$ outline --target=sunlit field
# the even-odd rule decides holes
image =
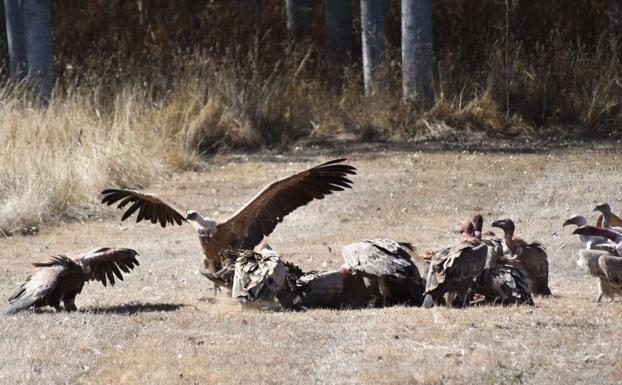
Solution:
[[[596,304],[597,283],[578,268],[574,258],[581,244],[560,224],[573,213],[590,214],[595,202],[608,201],[617,214],[622,210],[618,149],[580,149],[541,151],[518,151],[499,147],[487,152],[423,148],[395,149],[378,146],[358,146],[346,151],[302,150],[283,155],[219,156],[203,161],[193,159],[193,169],[171,177],[164,175],[149,189],[217,219],[225,219],[269,181],[334,157],[346,156],[358,170],[353,189],[310,204],[287,217],[269,239],[281,256],[305,269],[329,270],[341,266],[340,246],[362,238],[383,237],[414,242],[420,253],[451,244],[459,239],[459,222],[475,212],[483,213],[486,227],[495,219],[511,216],[517,223],[517,235],[542,242],[549,252],[551,299],[536,298],[536,307],[484,307],[461,309],[394,308],[332,311],[280,312],[241,311],[240,306],[207,299],[215,295],[208,281],[197,272],[201,265],[201,248],[190,226],[162,229],[149,223],[119,222],[120,212],[96,205],[98,189],[105,183],[86,184],[80,191],[91,199],[90,214],[64,223],[46,222],[33,237],[16,234],[0,241],[0,297],[6,298],[31,271],[30,263],[62,252],[71,255],[100,246],[132,247],[140,253],[140,266],[111,289],[91,282],[77,299],[78,313],[53,313],[48,309],[0,318],[1,383],[178,383],[182,384],[285,383],[385,383],[464,384],[575,383],[608,384],[622,381],[619,320],[622,313],[619,301]],[[145,163],[145,173],[158,173],[158,164]],[[85,153],[83,161],[97,161]]]

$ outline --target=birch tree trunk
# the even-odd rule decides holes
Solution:
[[[4,0],[4,14],[6,26],[6,33],[9,58],[9,67],[11,78],[15,81],[21,81],[26,74],[27,70],[27,62],[26,45],[24,23],[24,15],[23,0]]]
[[[327,63],[335,65],[344,65],[348,63],[352,52],[352,4],[351,0],[325,0],[325,47]]]
[[[384,9],[384,0],[361,0],[361,16],[363,67],[365,92],[367,96],[379,91],[380,86],[385,78],[388,63],[387,52],[386,29],[386,23]]]
[[[28,74],[32,87],[33,96],[35,100],[40,103],[46,104],[51,95],[53,80],[52,68],[53,62],[52,44],[51,13],[49,0],[24,0],[24,24],[26,32],[26,47],[28,67]]]
[[[432,15],[431,0],[402,0],[401,4],[402,30],[402,75],[403,95],[405,99],[421,101],[427,104],[432,102],[434,98],[433,83],[433,54]]]

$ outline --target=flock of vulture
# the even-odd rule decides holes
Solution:
[[[483,217],[477,213],[461,225],[461,238],[453,245],[434,252],[419,255],[410,243],[383,239],[363,240],[342,247],[344,263],[337,271],[306,271],[283,259],[264,241],[286,215],[314,200],[351,187],[353,182],[348,177],[356,174],[356,169],[345,163],[345,159],[336,159],[271,183],[228,219],[219,223],[192,210],[185,209],[154,194],[125,189],[108,189],[103,191],[102,203],[124,209],[122,221],[137,213],[136,221],[148,220],[161,226],[190,224],[198,236],[203,250],[205,269],[202,274],[214,283],[215,289],[221,289],[244,306],[253,308],[303,310],[313,308],[348,308],[381,307],[400,304],[428,308],[435,306],[461,307],[485,304],[497,305],[533,305],[533,295],[551,296],[548,285],[549,265],[545,248],[537,242],[530,243],[514,236],[515,226],[511,219],[492,221],[491,227],[501,229],[502,237],[483,229]],[[29,308],[52,306],[55,310],[76,311],[75,299],[87,281],[95,280],[112,285],[139,264],[136,250],[121,248],[101,248],[75,257],[55,256],[34,265],[37,269],[16,291],[9,299],[9,305],[0,311],[2,315],[14,314]],[[576,215],[565,221],[563,226],[576,225],[574,232],[585,245],[577,260],[578,265],[599,279],[599,301],[605,296],[622,295],[622,220],[613,214],[608,204],[599,204],[594,210],[602,213],[595,226],[588,225],[585,217]]]

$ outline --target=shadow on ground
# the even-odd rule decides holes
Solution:
[[[81,312],[86,313],[111,314],[119,314],[130,315],[139,313],[162,312],[170,312],[175,311],[186,305],[182,304],[156,303],[137,303],[133,302],[128,304],[106,307],[93,307],[80,310]]]

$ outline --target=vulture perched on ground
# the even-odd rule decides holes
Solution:
[[[138,253],[132,249],[116,248],[101,248],[73,258],[62,255],[51,257],[48,261],[32,264],[39,269],[22,284],[9,299],[9,305],[0,311],[0,315],[7,315],[14,314],[31,307],[51,306],[57,311],[61,310],[60,303],[63,302],[65,311],[76,311],[75,298],[81,291],[86,281],[93,280],[100,281],[105,287],[108,280],[111,285],[115,285],[115,275],[119,280],[123,280],[122,272],[129,273],[129,271],[140,264],[137,259]]]
[[[607,228],[613,228],[619,231],[622,231],[622,219],[617,216],[611,212],[610,204],[605,203],[601,203],[596,206],[593,211],[597,211],[601,213],[597,221],[597,226]]]
[[[456,303],[461,306],[466,306],[467,293],[472,284],[474,279],[484,269],[487,256],[487,246],[472,235],[475,231],[473,223],[469,221],[462,226],[464,240],[457,245],[441,250],[432,256],[427,278],[423,307],[428,308],[441,303],[445,293],[456,293]],[[454,305],[453,301],[448,301],[447,305]]]
[[[579,235],[580,240],[585,245],[587,249],[595,249],[598,245],[602,244],[607,243],[607,239],[603,237],[597,236]],[[572,216],[563,222],[563,227],[570,225],[575,225],[579,227],[589,224],[588,223],[587,219],[581,215],[577,214]],[[602,216],[599,218],[602,223]]]
[[[276,253],[272,252],[259,253],[251,250],[228,250],[224,252],[229,260],[234,261],[234,274],[231,280],[232,284],[232,298],[238,300],[245,306],[263,309],[270,309],[274,310],[280,308],[279,300],[277,297],[281,291],[285,288],[287,273],[287,269]]]
[[[588,225],[584,225],[575,229],[572,234],[583,236],[597,236],[602,237],[610,241],[606,244],[599,245],[599,249],[607,252],[615,256],[622,256],[622,232],[617,231],[612,228],[605,228]]]
[[[622,258],[614,256],[603,250],[586,250],[584,249],[579,251],[579,256],[577,260],[577,265],[593,276],[599,278],[599,290],[597,302],[601,302],[602,298],[607,295],[613,302],[614,296],[622,296]]]
[[[231,296],[254,307],[262,308],[302,310],[313,308],[331,308],[335,309],[350,308],[360,308],[368,305],[374,293],[367,289],[361,277],[343,273],[342,271],[314,272],[304,272],[297,266],[291,263],[280,260],[277,254],[269,249],[263,249],[258,251],[238,250],[227,250],[222,252],[225,267],[216,273],[202,273],[218,286],[230,288],[236,285]],[[274,278],[274,274],[269,271],[274,265],[279,267],[274,270],[280,274],[284,271],[285,277],[283,281]]]
[[[228,219],[219,223],[192,210],[186,210],[175,204],[154,194],[130,190],[110,189],[102,191],[103,196],[102,203],[109,205],[119,202],[117,208],[122,209],[128,207],[123,215],[122,220],[129,218],[132,214],[137,213],[137,222],[148,219],[153,223],[159,223],[162,227],[189,222],[195,229],[200,240],[205,257],[204,264],[210,273],[215,273],[223,267],[219,251],[230,249],[253,249],[264,237],[269,235],[286,215],[316,199],[322,199],[333,192],[351,188],[352,182],[347,176],[356,174],[356,168],[343,163],[346,159],[336,159],[273,182],[266,187]]]
[[[503,247],[503,240],[497,237],[491,232],[482,233],[483,221],[483,217],[478,214],[472,217],[470,221],[473,225],[473,233],[469,234],[471,227],[463,225],[462,231],[464,235],[480,239],[487,247],[487,256],[484,268],[480,274],[476,277],[471,288],[472,293],[480,295],[486,303],[507,305],[512,304],[520,304],[534,305],[529,288],[529,280],[526,273],[519,267],[513,266],[504,262]]]
[[[545,296],[552,295],[548,285],[548,257],[546,251],[542,245],[536,242],[528,243],[521,239],[514,237],[515,226],[512,220],[508,219],[503,219],[492,222],[491,226],[501,228],[504,232],[504,243],[509,256],[506,260],[509,264],[522,268],[527,274],[531,283],[530,290],[533,295],[541,295]]]
[[[420,306],[423,300],[423,293],[425,289],[425,282],[419,274],[419,271],[411,259],[412,245],[385,239],[374,239],[361,241],[347,245],[342,248],[342,253],[345,263],[342,267],[344,274],[353,274],[360,275],[368,288],[377,294],[376,306],[386,306],[398,304],[404,304]]]
[[[597,302],[601,301],[603,296],[607,296],[613,301],[614,296],[618,296],[622,295],[622,259],[619,254],[622,249],[622,234],[606,229],[590,226],[583,226],[573,230],[575,234],[604,236],[616,242],[610,253],[604,250],[580,250],[577,262],[578,265],[583,268],[590,274],[599,278],[599,294],[597,298]]]

